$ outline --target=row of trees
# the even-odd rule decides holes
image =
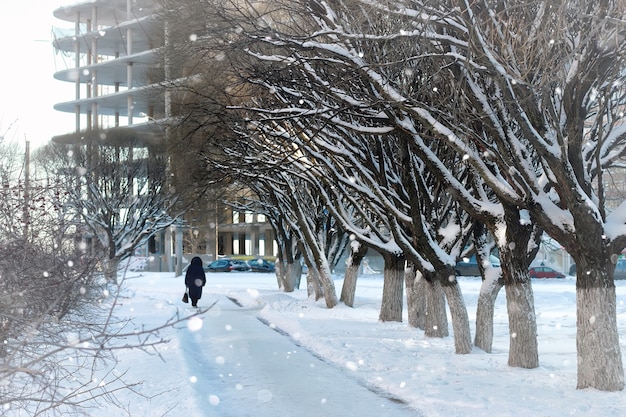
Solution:
[[[509,365],[528,368],[538,367],[537,331],[528,265],[535,256],[540,236],[545,232],[564,246],[577,263],[578,387],[622,391],[624,375],[616,323],[614,264],[626,245],[624,203],[608,209],[607,169],[620,166],[626,142],[624,67],[624,3],[617,1],[524,2],[360,0],[237,2],[163,1],[171,49],[165,48],[166,90],[181,124],[169,127],[167,149],[138,146],[93,131],[79,147],[52,144],[34,155],[40,169],[34,181],[13,148],[2,160],[0,275],[0,405],[4,410],[27,409],[40,416],[60,407],[67,411],[81,405],[86,393],[94,399],[130,385],[120,377],[105,389],[93,385],[90,378],[70,382],[80,369],[97,369],[100,358],[114,359],[111,341],[131,336],[114,315],[118,263],[158,231],[170,225],[213,184],[239,182],[257,196],[236,204],[265,213],[275,229],[280,252],[279,285],[288,292],[298,285],[300,255],[308,266],[307,288],[331,308],[341,301],[352,306],[359,263],[368,249],[378,251],[385,260],[381,321],[401,321],[405,291],[410,323],[432,337],[448,336],[446,301],[450,309],[457,353],[469,353],[472,345],[468,315],[454,271],[455,262],[469,251],[477,253],[484,276],[473,344],[491,351],[493,302],[503,284],[507,295],[510,332]],[[350,248],[350,264],[338,299],[330,272],[345,248]],[[494,270],[487,260],[494,247],[500,254],[502,270]],[[133,333],[141,349],[163,340]],[[77,367],[57,360],[71,351]],[[92,246],[75,240],[75,236],[92,236]],[[201,152],[205,164],[188,163]]]
[[[186,69],[194,68],[191,82],[165,86],[187,92],[178,110],[194,128],[182,130],[207,142],[206,160],[210,167],[234,177],[257,193],[256,207],[267,215],[276,229],[282,258],[292,262],[294,247],[301,251],[309,268],[308,287],[331,308],[338,303],[330,272],[335,250],[348,242],[356,262],[366,247],[380,252],[385,260],[385,281],[380,320],[401,320],[403,289],[406,285],[410,324],[423,327],[428,336],[446,336],[444,293],[450,309],[457,353],[469,353],[472,344],[465,304],[453,271],[456,261],[470,248],[484,261],[495,246],[501,257],[502,279],[486,264],[475,343],[489,352],[491,312],[500,284],[504,284],[509,308],[510,366],[538,367],[537,331],[531,283],[527,271],[545,231],[571,254],[577,264],[578,388],[623,390],[624,374],[616,323],[616,301],[612,270],[626,243],[624,205],[607,208],[606,171],[619,166],[626,144],[624,65],[624,3],[617,1],[532,2],[360,0],[242,2],[188,2],[164,5],[169,26],[174,28],[181,9],[201,23],[199,32],[176,43]],[[340,298],[351,304],[355,279],[349,278]],[[292,288],[293,277],[286,276],[284,289]],[[215,126],[228,127],[217,136]]]

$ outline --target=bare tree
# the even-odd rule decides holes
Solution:
[[[428,242],[436,242],[428,237],[438,232],[413,229],[405,225],[407,216],[413,217],[420,227],[429,224],[420,218],[425,215],[409,198],[422,194],[418,188],[404,182],[403,174],[387,168],[399,162],[392,157],[401,158],[396,150],[388,157],[379,152],[375,156],[378,160],[367,160],[368,155],[374,153],[367,147],[376,146],[374,141],[360,140],[359,144],[349,143],[354,131],[361,129],[361,133],[371,134],[383,122],[378,109],[364,107],[368,104],[357,99],[349,103],[341,103],[340,96],[350,97],[352,91],[367,91],[367,84],[354,77],[347,83],[340,67],[325,67],[315,63],[319,54],[306,55],[307,47],[296,47],[294,42],[291,49],[285,50],[285,41],[274,36],[264,43],[274,46],[270,53],[260,52],[264,48],[259,45],[259,51],[252,54],[269,64],[250,71],[249,81],[270,87],[276,105],[281,103],[292,107],[264,111],[260,105],[256,107],[265,129],[277,129],[274,133],[264,130],[273,138],[268,140],[274,143],[286,132],[291,134],[291,138],[281,151],[285,156],[297,144],[308,160],[324,162],[325,154],[332,154],[339,136],[345,135],[346,139],[340,145],[342,150],[349,150],[353,158],[333,161],[327,172],[314,172],[318,165],[314,163],[301,163],[300,172],[314,182],[318,178],[330,177],[331,182],[324,186],[330,188],[343,181],[348,183],[350,178],[372,178],[366,190],[376,187],[378,191],[372,193],[383,202],[377,203],[366,197],[362,200],[372,210],[388,213],[392,226],[388,228],[399,242],[407,242],[403,249],[413,254],[417,263],[425,265],[424,270],[434,270],[429,261],[436,261],[441,248],[432,248],[431,257],[427,262],[415,249],[420,235]],[[390,267],[384,270],[389,273],[385,288],[388,300],[401,300],[404,265],[404,254],[398,263],[391,254],[386,258]],[[456,281],[448,279],[453,273],[455,256],[451,256],[448,260],[437,263],[444,289],[458,288]],[[462,324],[456,333],[460,337],[462,328],[469,329],[461,295],[457,291],[449,293],[454,306],[462,306],[452,309],[460,314]],[[402,303],[384,303],[381,312],[381,319],[400,320]],[[318,107],[334,108],[338,103],[346,107],[346,119],[340,119],[344,115],[321,109]],[[342,165],[350,166],[353,172],[340,179],[333,171]],[[385,167],[378,172],[363,173],[361,166],[377,166]],[[334,138],[326,146],[320,143],[310,144],[322,137]],[[340,121],[340,131],[328,133],[331,124]],[[291,119],[289,126],[285,126],[278,121],[287,117]],[[406,187],[411,186],[411,190],[396,190],[400,183]],[[463,343],[462,352],[469,352],[469,343]],[[285,62],[288,66],[276,67],[273,62]],[[430,329],[444,330],[446,326],[434,325]],[[399,166],[411,166],[409,157]],[[358,121],[354,116],[358,110],[362,113]],[[378,204],[384,210],[371,208],[373,204]],[[300,158],[299,154],[294,154],[295,164]],[[389,141],[389,136],[383,136],[380,141]],[[409,213],[410,206],[415,206],[416,211]],[[262,106],[273,105],[271,99]],[[469,332],[465,331],[465,339],[469,341]],[[429,317],[443,317],[432,313]],[[389,175],[395,175],[399,176],[390,180]],[[341,80],[346,87],[338,86]],[[308,141],[298,137],[313,138]],[[262,38],[250,33],[250,37]],[[421,248],[429,247],[427,242]],[[297,100],[298,106],[292,106]],[[365,149],[356,149],[359,145]],[[399,271],[396,275],[390,271]]]
[[[0,359],[0,405],[7,414],[13,411],[26,412],[33,416],[64,415],[84,415],[87,409],[99,404],[105,404],[110,407],[126,408],[115,396],[119,392],[132,390],[141,382],[132,380],[123,373],[111,374],[109,370],[115,367],[118,352],[128,349],[139,349],[154,355],[154,347],[168,342],[159,335],[159,330],[178,324],[190,318],[174,316],[155,328],[137,330],[130,321],[117,319],[118,298],[123,292],[108,293],[94,267],[95,263],[63,263],[58,254],[50,255],[20,243],[2,248],[0,267],[3,279],[0,283],[2,294],[0,305],[0,335],[3,341]],[[109,380],[106,385],[93,384],[95,378]],[[11,257],[4,251],[10,249]],[[23,256],[15,257],[20,252]]]
[[[617,47],[623,39],[624,3],[606,0],[598,4],[578,1],[555,4],[549,0],[528,4],[513,0],[492,4],[486,1],[389,2],[373,0],[312,2],[258,3],[256,10],[236,2],[226,2],[216,17],[220,30],[230,26],[229,39],[238,37],[249,60],[263,61],[263,74],[240,70],[245,78],[277,99],[244,103],[250,109],[275,119],[325,120],[328,125],[343,126],[370,117],[377,121],[376,134],[394,134],[409,144],[410,161],[420,161],[443,179],[463,209],[488,226],[501,251],[511,330],[509,364],[532,368],[538,365],[535,312],[527,267],[542,229],[562,244],[577,262],[579,388],[623,390],[624,379],[617,333],[613,276],[615,260],[626,244],[626,237],[615,224],[624,225],[622,210],[607,211],[603,174],[605,168],[615,165],[625,151],[624,114],[624,49]],[[475,183],[459,181],[448,163],[467,165]],[[454,262],[448,255],[429,258],[424,267],[433,261],[443,273]],[[405,236],[390,222],[395,240]],[[442,158],[444,147],[455,153],[457,157]],[[418,260],[422,250],[435,251],[435,245],[416,250]],[[292,138],[303,129],[300,124],[295,132],[285,132]],[[235,13],[246,17],[237,21],[232,17]]]
[[[510,209],[528,207],[532,218],[567,249],[584,271],[577,279],[578,317],[579,388],[593,387],[605,390],[622,390],[624,382],[615,318],[615,290],[612,282],[613,258],[624,248],[624,236],[611,234],[613,218],[603,204],[605,192],[602,186],[602,170],[624,152],[625,136],[618,124],[620,103],[624,103],[623,83],[616,83],[624,70],[623,50],[615,47],[614,40],[620,36],[620,23],[624,17],[623,3],[605,2],[592,6],[584,2],[570,2],[556,6],[549,2],[541,2],[530,8],[515,7],[517,2],[506,2],[496,9],[484,8],[482,4],[466,5],[456,21],[471,31],[467,50],[456,45],[454,49],[466,55],[466,61],[456,61],[460,74],[467,83],[468,100],[474,104],[473,118],[481,121],[495,155],[493,161],[512,176],[497,179],[482,175]],[[483,164],[477,155],[469,158],[478,171]],[[538,29],[548,24],[554,29],[548,32]],[[597,178],[598,187],[592,187],[591,178]],[[609,97],[612,104],[607,106],[604,100]],[[448,125],[456,134],[461,135],[453,126]],[[484,67],[478,70],[473,63]]]
[[[58,168],[56,174],[65,186],[64,192],[69,195],[69,205],[82,220],[81,224],[93,239],[95,253],[101,256],[106,276],[115,283],[120,261],[132,255],[135,249],[148,241],[151,236],[177,222],[178,215],[173,213],[177,199],[168,192],[164,153],[148,148],[134,148],[132,144],[124,146],[108,146],[92,143],[86,146],[73,147],[55,144],[48,145]]]
[[[0,213],[20,212],[23,208],[29,212],[27,216],[0,216],[0,228],[3,232],[0,248],[0,390],[0,407],[9,415],[14,411],[34,416],[63,415],[85,415],[87,409],[99,403],[123,407],[116,399],[116,392],[132,389],[139,383],[129,379],[122,373],[107,373],[116,363],[116,352],[121,349],[142,349],[148,352],[155,346],[167,341],[158,335],[158,330],[179,323],[187,318],[174,316],[156,329],[143,329],[138,332],[130,321],[117,318],[118,299],[123,293],[123,279],[117,287],[104,280],[98,266],[98,259],[88,253],[87,248],[76,241],[76,223],[69,209],[68,188],[46,178],[45,168],[52,168],[57,161],[44,157],[45,165],[33,169],[28,198],[24,198],[23,187],[19,187],[19,175],[6,177],[4,192],[11,194],[13,190],[21,190],[12,197],[0,200]],[[94,377],[104,375],[110,380],[104,387],[93,383]],[[32,219],[26,235],[21,224],[25,218]],[[41,160],[34,158],[34,166]]]
[[[625,138],[619,108],[624,106],[624,87],[620,80],[624,73],[624,49],[616,47],[621,37],[624,14],[624,3],[607,1],[592,5],[586,2],[538,2],[527,8],[514,0],[492,7],[486,2],[452,2],[448,5],[421,4],[419,9],[385,9],[398,17],[431,11],[430,29],[407,34],[438,47],[442,67],[452,69],[451,75],[464,82],[462,118],[449,119],[429,102],[414,97],[410,107],[401,105],[401,109],[432,130],[431,140],[441,140],[462,154],[503,203],[506,215],[519,224],[533,220],[564,246],[577,262],[579,388],[593,387],[605,390],[621,390],[625,384],[615,318],[615,291],[612,277],[616,256],[624,247],[625,236],[614,233],[613,223],[623,224],[619,210],[609,213],[603,203],[606,191],[603,187],[602,172],[624,153]],[[520,256],[510,256],[514,281],[528,287],[528,276],[520,270]],[[379,83],[379,89],[389,96],[394,93],[387,84]],[[480,128],[466,125],[459,120],[480,121]],[[533,334],[512,332],[511,338],[526,338]],[[515,318],[516,323],[527,321],[530,316],[526,314]],[[386,7],[376,2],[366,2],[377,7]],[[401,121],[405,123],[406,115],[400,112]]]

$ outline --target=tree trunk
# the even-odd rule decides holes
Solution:
[[[330,270],[327,263],[323,263],[320,267],[308,267],[307,276],[307,291],[309,298],[313,297],[316,301],[324,297],[327,308],[332,308],[338,304],[338,301],[334,284]]]
[[[417,275],[418,273],[413,265],[408,265],[404,273],[406,292],[408,320],[408,325],[412,327],[419,328],[419,318],[420,308],[419,310],[418,280]]]
[[[354,305],[354,301],[359,267],[349,266],[345,273],[342,288],[340,299],[346,306],[353,307]]]
[[[120,261],[118,258],[114,257],[115,258],[110,258],[106,260],[103,264],[103,271],[105,279],[109,282],[116,284],[118,283],[118,272]]]
[[[403,302],[404,269],[405,259],[402,254],[385,254],[384,257],[383,293],[379,318],[380,321],[395,321],[402,322]]]
[[[284,263],[279,260],[277,260],[275,264],[275,273],[277,281],[278,288],[282,290],[284,289],[284,282],[286,271],[286,269],[283,264]]]
[[[514,367],[528,368],[529,369],[538,367],[538,349],[537,336],[536,317],[534,309],[534,300],[530,278],[528,276],[528,272],[524,270],[525,276],[508,283],[505,285],[505,289],[507,297],[507,308],[509,320],[510,343],[508,365]]]
[[[476,322],[476,332],[474,345],[486,352],[492,353],[494,307],[497,296],[503,285],[499,274],[487,274],[487,275],[482,283],[477,303]]]
[[[300,289],[301,282],[303,270],[303,262],[302,257],[296,249],[293,259],[293,268],[291,272],[290,278],[293,279],[293,284],[295,289]]]
[[[298,260],[298,262],[294,264],[294,268],[292,273],[294,282],[295,289],[300,289],[301,281],[303,270],[301,260]]]
[[[624,375],[616,319],[616,298],[615,287],[612,277],[607,278],[608,271],[597,271],[597,278],[593,279],[594,270],[589,275],[586,268],[580,268],[581,263],[577,263],[577,339],[578,366],[577,389],[594,388],[605,391],[620,391],[624,389]]]
[[[288,263],[284,269],[282,277],[282,288],[284,292],[293,292],[295,288],[295,275],[296,265],[293,263]]]
[[[312,298],[316,301],[322,298],[323,294],[316,272],[312,267],[308,267],[306,275],[307,290],[307,294],[308,298]]]
[[[425,289],[425,324],[424,326],[425,336],[430,337],[446,337],[449,335],[447,315],[446,313],[445,296],[440,281],[431,279],[422,279],[424,282],[423,288]]]
[[[340,299],[341,302],[350,307],[354,307],[354,302],[357,280],[362,261],[367,251],[367,246],[360,244],[354,244],[350,246],[351,254],[348,259],[347,266],[344,277]]]
[[[460,354],[470,354],[472,349],[471,334],[467,310],[458,281],[453,276],[446,272],[445,277],[442,281],[442,286],[447,299],[451,315],[454,336],[455,348],[455,353]]]
[[[415,289],[415,293],[417,310],[416,314],[417,316],[417,320],[416,327],[422,330],[426,330],[426,320],[427,312],[426,308],[427,304],[426,297],[428,289],[429,284],[419,272],[416,278]],[[445,304],[444,307],[445,310]]]
[[[511,366],[531,369],[539,366],[538,354],[537,328],[533,294],[531,282],[528,272],[528,267],[536,253],[539,237],[538,230],[529,222],[523,221],[519,208],[512,205],[503,203],[505,214],[505,243],[498,246],[503,279],[507,298],[507,308],[509,320],[510,343],[508,364]],[[534,244],[528,244],[532,240]]]
[[[525,262],[511,256],[511,252],[500,252],[507,299],[507,308],[509,321],[510,343],[508,364],[511,366],[531,369],[538,367],[538,350],[536,316],[534,309],[534,300],[531,282]]]
[[[335,287],[330,268],[327,262],[323,262],[323,263],[319,268],[318,274],[319,278],[319,282],[322,288],[324,297],[328,308],[332,308],[338,304],[338,301]]]

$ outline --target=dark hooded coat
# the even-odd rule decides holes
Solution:
[[[205,272],[202,265],[202,261],[200,257],[193,257],[190,265],[187,269],[185,277],[185,284],[189,291],[189,297],[193,300],[197,300],[201,298],[202,292],[202,288],[206,283],[206,277]]]

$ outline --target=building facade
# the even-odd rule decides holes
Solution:
[[[75,97],[71,100],[56,104],[54,109],[75,114],[75,125],[72,133],[55,136],[53,140],[60,143],[74,143],[86,139],[85,135],[96,134],[98,140],[106,142],[108,137],[115,138],[115,128],[131,127],[136,137],[151,142],[163,140],[162,130],[158,122],[165,116],[165,102],[156,88],[157,79],[152,82],[147,78],[148,69],[157,63],[159,44],[155,44],[154,27],[156,7],[151,0],[96,0],[64,7],[54,10],[55,17],[73,24],[73,33],[54,40],[53,44],[57,52],[64,53],[70,58],[71,66],[55,73],[55,79],[75,84]],[[102,131],[110,133],[105,136]]]
[[[75,114],[75,125],[70,132],[57,135],[52,138],[53,142],[80,146],[89,143],[105,146],[127,146],[144,152],[148,158],[151,151],[166,149],[167,135],[166,122],[171,116],[167,91],[162,86],[164,71],[154,70],[163,67],[160,51],[164,46],[164,32],[156,18],[158,3],[151,0],[90,0],[59,8],[54,11],[54,16],[72,27],[57,32],[53,45],[57,53],[63,54],[68,65],[53,75],[57,80],[74,84],[74,98],[54,105],[56,110]],[[215,201],[207,202],[207,210],[200,223],[183,221],[180,227],[166,230],[146,245],[144,256],[158,257],[154,264],[158,270],[173,270],[173,264],[181,259],[182,253],[198,252],[210,260],[222,255],[273,256],[276,252],[271,226],[263,218],[251,213],[237,213]],[[212,212],[219,212],[222,216],[211,216]]]

